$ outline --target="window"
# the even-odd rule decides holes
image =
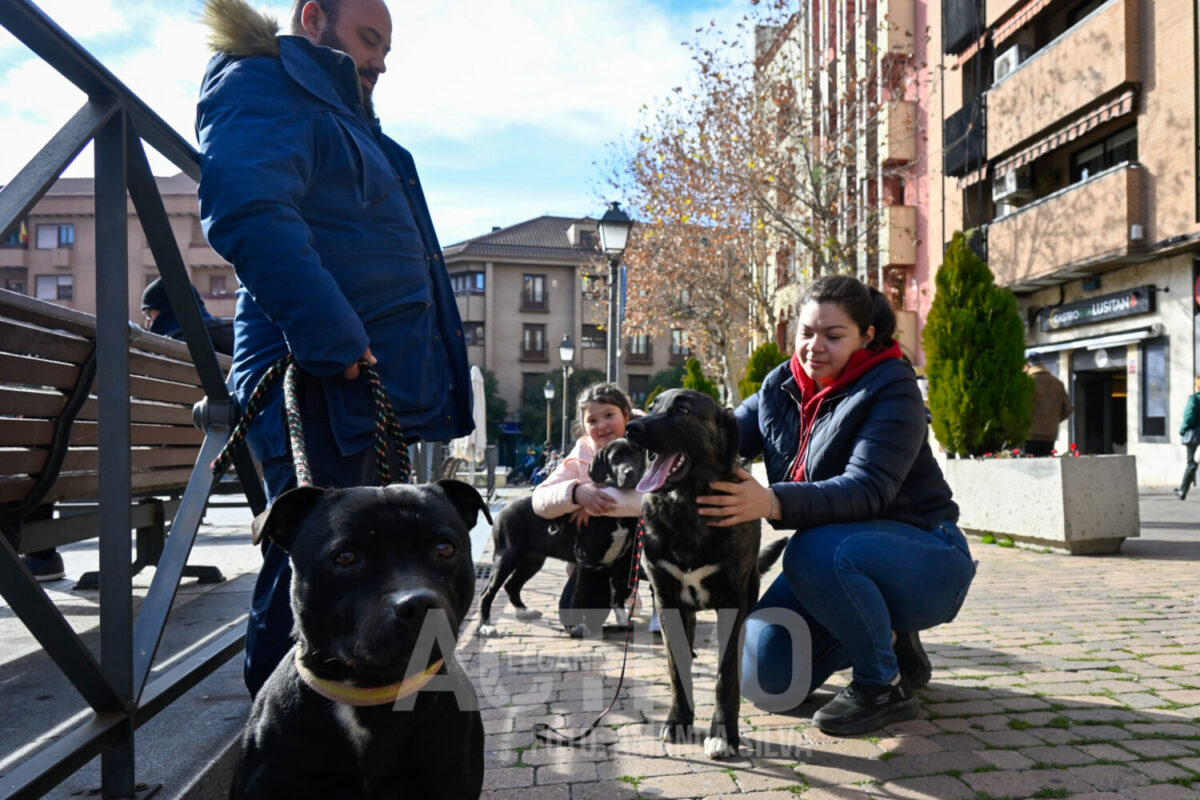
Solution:
[[[1141,387],[1140,432],[1142,441],[1168,442],[1167,431],[1168,340],[1164,337],[1145,341],[1141,346]]]
[[[4,283],[4,289],[10,291],[22,294],[25,292],[25,283],[23,278],[5,278]]]
[[[522,301],[522,310],[546,310],[548,306],[545,290],[545,275],[526,274],[523,278]]]
[[[28,239],[28,234],[25,222],[22,222],[0,241],[0,247],[7,248],[23,248],[27,247]]]
[[[597,248],[597,232],[593,231],[579,231],[578,236],[578,247],[582,249],[593,250]]]
[[[671,334],[671,338],[670,363],[678,363],[686,359],[689,354],[686,332],[680,329],[672,329]]]
[[[604,299],[605,278],[599,275],[589,274],[584,274],[581,278],[581,284],[582,294],[585,298],[592,299]]]
[[[209,292],[212,297],[219,297],[228,294],[226,280],[226,276],[211,276],[209,279]]]
[[[74,240],[74,227],[72,223],[55,225],[37,225],[36,249],[54,249],[63,248],[68,249],[73,248]]]
[[[73,300],[73,276],[65,275],[38,275],[36,279],[36,298],[46,300]]]
[[[633,363],[648,363],[652,361],[652,357],[649,337],[643,333],[638,333],[630,336],[627,351],[626,360]]]
[[[482,346],[485,340],[484,337],[485,327],[483,322],[463,322],[463,328],[466,344],[468,346]]]
[[[650,376],[642,375],[629,375],[629,398],[632,404],[636,406],[643,405],[650,390],[649,382]]]
[[[545,343],[545,325],[539,324],[527,324],[523,326],[522,345],[522,360],[546,360]]]
[[[606,332],[597,325],[587,324],[583,324],[581,332],[581,346],[585,349],[605,349],[607,344]]]
[[[469,294],[483,294],[485,285],[485,276],[483,272],[473,271],[467,272],[457,273],[451,276],[451,281],[453,290],[456,295]]]
[[[1082,181],[1104,170],[1122,163],[1137,161],[1137,131],[1135,123],[1071,154],[1070,159],[1070,178],[1072,183]]]

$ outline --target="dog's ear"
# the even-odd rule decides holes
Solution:
[[[309,485],[294,488],[277,497],[270,507],[252,520],[252,543],[258,545],[266,536],[285,550],[290,550],[293,538],[300,523],[327,490],[316,486]]]
[[[452,479],[442,479],[433,484],[443,492],[455,507],[469,529],[474,527],[478,519],[477,511],[482,510],[488,524],[494,524],[489,507],[476,489],[468,483]]]
[[[588,469],[588,475],[591,480],[597,483],[602,483],[611,476],[611,471],[609,463],[609,449],[607,445],[596,452]]]
[[[723,433],[724,449],[720,452],[721,466],[731,470],[737,457],[740,444],[740,431],[735,413],[730,409],[722,407],[718,413],[718,425]]]

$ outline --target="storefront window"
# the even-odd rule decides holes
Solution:
[[[1168,407],[1167,398],[1168,374],[1168,341],[1165,337],[1145,341],[1141,347],[1141,389],[1140,440],[1148,442],[1168,442],[1167,431]]]

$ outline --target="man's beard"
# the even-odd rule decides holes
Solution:
[[[358,75],[372,80],[370,89],[359,80],[360,97],[368,118],[375,118],[372,98],[374,85],[378,78],[378,73],[372,70],[359,68],[355,64]],[[317,44],[337,50],[344,53],[349,53],[334,29],[334,25],[330,24],[319,38]]]

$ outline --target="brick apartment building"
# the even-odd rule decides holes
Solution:
[[[95,265],[96,259],[94,180],[90,178],[61,178],[35,206],[21,226],[0,243],[0,281],[3,288],[94,314],[96,307]],[[189,276],[211,314],[218,317],[233,318],[237,284],[234,272],[207,244],[201,229],[195,183],[183,173],[156,181]],[[128,205],[129,319],[137,324],[142,324],[141,295],[145,286],[159,275],[131,201]]]
[[[562,369],[557,347],[565,334],[575,343],[574,367],[605,371],[607,346],[607,291],[604,266],[597,248],[597,223],[595,219],[541,216],[448,246],[443,250],[466,333],[470,363],[492,371],[499,382],[500,394],[512,410],[521,407],[525,389],[542,386],[547,374]],[[649,377],[684,359],[687,353],[681,331],[669,331],[653,336],[627,332],[620,344],[619,381],[636,405],[651,391]]]
[[[930,145],[926,129],[940,118],[929,111],[932,86],[925,67],[937,49],[923,33],[929,23],[927,4],[918,0],[806,0],[782,27],[758,29],[756,65],[760,80],[793,82],[794,102],[780,110],[790,137],[802,137],[814,144],[798,148],[818,160],[831,153],[853,154],[824,161],[825,174],[837,174],[838,185],[828,193],[839,201],[832,229],[804,206],[791,211],[821,236],[854,244],[853,267],[859,278],[883,290],[892,300],[898,312],[898,339],[907,356],[917,365],[924,363],[917,335],[932,302],[932,271],[941,260],[930,229]],[[764,280],[775,285],[775,311],[780,323],[775,339],[784,352],[791,351],[794,333],[791,323],[799,293],[817,270],[812,255],[782,235],[774,244]]]
[[[940,88],[944,125],[930,134],[944,157],[944,174],[933,183],[933,207],[940,210],[940,242],[948,242],[954,231],[974,229],[973,247],[984,256],[999,283],[1015,291],[1027,328],[1026,342],[1066,384],[1077,410],[1060,432],[1059,449],[1074,441],[1084,453],[1131,453],[1137,455],[1141,483],[1173,483],[1182,469],[1184,453],[1176,433],[1197,365],[1197,254],[1200,250],[1200,187],[1198,183],[1196,21],[1193,3],[1175,0],[945,0],[934,30],[946,53]]]

